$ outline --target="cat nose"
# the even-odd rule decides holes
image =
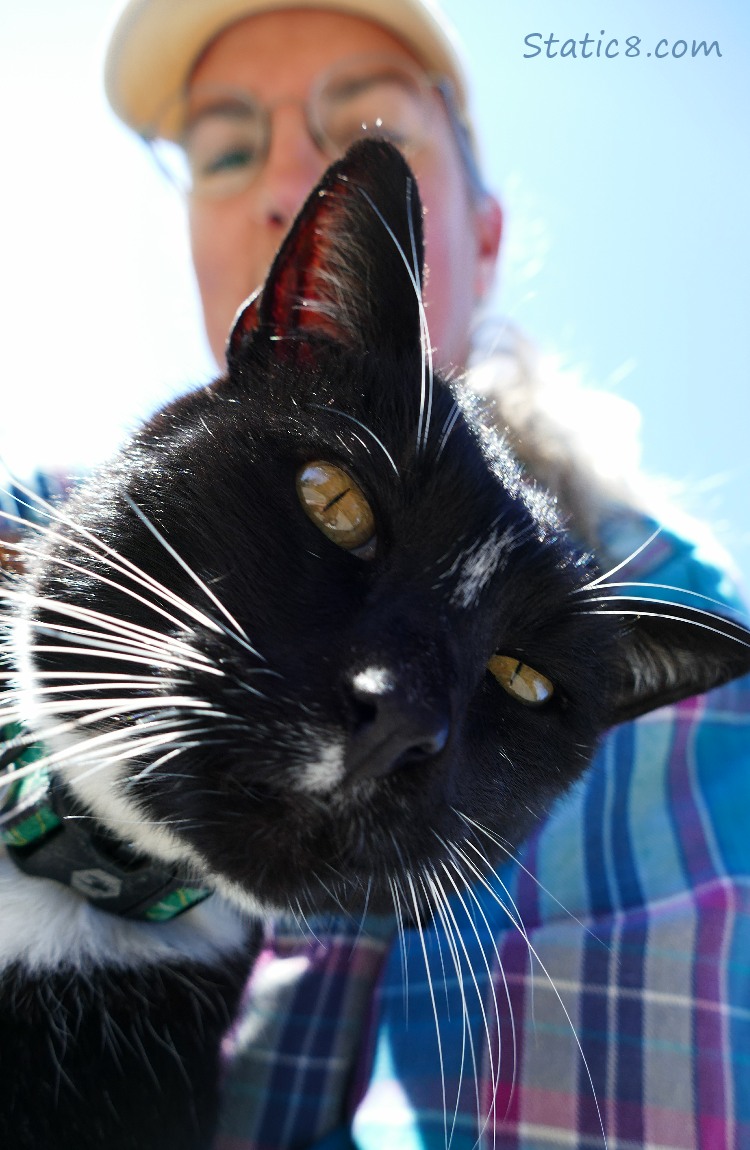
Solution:
[[[438,755],[446,746],[450,733],[450,720],[446,708],[426,703],[400,687],[387,672],[374,667],[353,676],[347,687],[353,723],[346,747],[344,766],[348,776],[359,779],[379,777],[399,769],[424,762]]]

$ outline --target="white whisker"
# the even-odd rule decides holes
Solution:
[[[594,587],[607,580],[613,575],[627,566],[634,559],[649,547],[654,540],[662,533],[663,527],[658,527],[641,545],[628,554],[629,555],[606,572],[592,580],[580,590],[586,590]]]
[[[92,777],[106,769],[110,769],[118,763],[127,761],[140,756],[146,752],[151,752],[161,747],[173,745],[173,732],[166,732],[160,736],[153,737],[113,755],[109,753],[101,760],[99,760],[86,770],[76,770],[74,777],[76,783],[82,782]],[[86,758],[82,758],[81,763],[85,762]]]
[[[70,721],[62,722],[43,732],[41,738],[46,741],[74,732],[80,732],[83,727],[105,718],[116,718],[133,710],[152,711],[155,717],[144,720],[149,726],[156,721],[157,714],[169,715],[169,709],[180,697],[175,696],[154,700],[126,700],[124,705],[112,706],[113,700],[109,700],[110,706],[101,709],[101,700],[91,701],[86,705],[99,709]],[[123,727],[93,735],[86,733],[86,738],[46,755],[23,768],[14,769],[4,781],[16,781],[44,766],[74,758],[80,754],[88,753],[88,749],[97,744],[137,737],[143,733],[144,719],[139,724]],[[212,718],[231,717],[215,711],[210,705],[187,699],[175,714],[188,722],[191,712],[195,712],[194,722],[200,715],[204,720],[208,712]],[[55,717],[66,709],[75,714],[74,706],[48,704],[44,708]],[[15,709],[4,711],[5,720],[14,720],[21,717]]]
[[[252,647],[248,637],[240,625],[220,600],[174,548],[168,542],[153,523],[130,497],[126,493],[125,498],[127,503],[157,540],[218,609],[231,624],[234,631],[220,624],[215,624],[223,632],[248,650],[256,657],[262,658],[259,652]]]
[[[468,864],[482,885],[488,892],[497,905],[501,908],[524,939],[530,956],[536,961],[560,1004],[577,1047],[588,1079],[601,1130],[605,1150],[608,1146],[603,1118],[596,1093],[592,1074],[580,1040],[569,1012],[547,968],[530,939],[517,908],[506,886],[495,872],[494,877],[499,882],[514,908],[514,914],[482,874],[474,867]]]
[[[423,451],[426,445],[431,418],[434,393],[434,377],[432,353],[426,314],[423,304],[421,277],[417,252],[412,209],[413,193],[413,183],[410,178],[407,182],[407,214],[412,260],[413,281],[419,308],[421,343],[421,367],[422,377],[420,415],[418,427],[418,451]],[[427,394],[427,401],[425,406],[425,390]]]
[[[120,619],[89,607],[23,592],[17,592],[7,588],[0,588],[0,598],[12,602],[24,603],[45,608],[50,613],[72,618],[94,626],[103,633],[109,633],[134,640],[142,640],[144,644],[157,648],[165,645],[178,652],[182,652],[199,661],[210,662],[208,657],[190,645],[174,637],[131,622]],[[187,629],[187,623],[166,616],[182,629]]]
[[[643,618],[651,618],[683,623],[729,640],[736,643],[742,647],[750,649],[750,641],[742,639],[730,631],[731,622],[720,619],[711,613],[695,608],[688,608],[692,613],[713,619],[717,622],[727,622],[727,628],[701,623],[696,619],[660,611],[652,611],[636,608],[614,607],[610,610],[603,608],[588,611],[583,613],[591,616],[598,615],[633,616]],[[631,596],[621,596],[616,598],[625,602],[633,600]],[[662,600],[639,600],[639,602],[652,602],[658,605]],[[607,598],[600,601],[607,602]]]
[[[434,871],[432,876],[425,874],[421,881],[427,881],[432,893],[431,901],[441,920],[455,970],[462,1011],[462,1045],[455,1103],[450,1133],[446,1140],[447,1147],[451,1144],[455,1131],[464,1077],[466,1047],[468,1042],[474,1077],[476,1100],[477,1126],[481,1125],[481,1105],[478,1087],[478,1067],[470,1018],[463,982],[463,969],[456,941],[457,937],[468,964],[471,977],[475,977],[468,953],[445,892]]]
[[[214,595],[163,538],[151,522],[126,494],[125,498],[146,525],[178,563],[182,566],[241,633],[243,637],[227,628],[182,599],[132,562],[110,547],[99,537],[68,516],[51,506],[29,489],[22,488],[45,512],[51,521],[62,523],[91,542],[97,549],[95,553],[77,540],[68,538],[67,542],[116,570],[127,577],[150,589],[203,625],[221,634],[225,634],[246,648],[258,658],[263,659],[262,655],[252,647],[239,626]],[[174,619],[155,604],[143,599],[120,584],[111,584],[119,590],[140,600],[151,609],[165,615],[179,627],[186,626]],[[56,533],[40,525],[8,514],[9,519],[53,537]],[[75,567],[72,563],[50,555],[47,560]],[[79,567],[85,574],[97,578],[97,573]],[[103,576],[99,576],[103,581],[108,582]]]
[[[455,880],[447,863],[443,862],[441,865],[456,894],[479,946],[483,961],[488,977],[488,984],[491,989],[494,1007],[496,1031],[499,1041],[501,1036],[499,1011],[489,962],[475,923],[464,900],[462,889]],[[484,1005],[484,996],[481,994],[477,980],[467,954],[470,969],[482,1015],[487,1043],[491,1079],[496,1091],[499,1080],[500,1066],[499,1052],[496,1066],[494,1050],[491,1041],[489,1024]],[[503,968],[493,933],[479,902],[478,909],[487,928],[488,934],[500,967]],[[469,892],[469,885],[456,858],[451,858],[451,866],[458,876],[465,890]],[[438,836],[440,842],[450,854],[454,855],[454,848]],[[512,1021],[514,1046],[514,1074],[515,1072],[515,1028]],[[460,849],[456,846],[455,850],[460,854]],[[489,1121],[489,1116],[486,1116],[485,1122]]]
[[[166,763],[172,760],[185,751],[201,744],[193,743],[188,743],[179,746],[169,751],[154,762],[141,770],[134,775],[129,777],[128,783],[140,782],[145,778],[151,775]],[[175,777],[170,774],[168,777]]]
[[[43,756],[20,770],[7,770],[0,783],[0,789],[51,766],[63,764],[72,758],[81,766],[94,757],[96,763],[86,771],[76,771],[76,779],[81,780],[108,768],[114,763],[143,752],[174,742],[174,736],[179,733],[174,725],[166,724],[167,729],[159,735],[152,735],[125,747],[125,753],[119,750],[125,743],[122,731],[112,732],[87,738],[84,743]],[[14,812],[10,811],[0,816],[0,826],[14,817]],[[134,728],[133,735],[140,733]],[[102,747],[106,748],[102,756]]]
[[[111,718],[117,718],[133,712],[156,712],[162,708],[169,708],[177,706],[203,714],[208,713],[215,714],[211,705],[187,697],[173,696],[134,699],[124,697],[119,699],[63,700],[55,700],[37,705],[37,713],[42,716],[52,715],[53,717],[78,714],[82,716],[75,720],[75,726],[80,728]],[[118,734],[123,735],[126,730],[137,733],[144,723],[141,717],[141,723],[124,728],[118,728]],[[15,709],[4,712],[5,717],[10,716],[15,719],[21,717]],[[49,731],[42,732],[42,739],[50,739]]]
[[[170,654],[174,657],[186,656],[196,663],[197,659],[193,650],[183,644],[177,645],[169,643],[166,639],[158,643],[152,640],[129,636],[125,633],[116,636],[113,632],[87,627],[75,627],[68,623],[40,622],[33,619],[30,624],[37,634],[55,637],[59,635],[68,635],[81,636],[88,639],[91,646],[95,645],[113,650],[133,650],[148,653]],[[210,663],[206,657],[199,656],[201,662]]]
[[[461,411],[459,404],[455,400],[451,411],[444,424],[439,438],[438,449],[435,462],[439,462],[448,440],[458,421]]]
[[[366,425],[352,415],[342,410],[324,405],[314,404],[309,404],[311,408],[320,410],[337,415],[354,423],[373,439],[383,452],[394,471],[397,476],[400,474],[397,466],[391,455],[385,446],[375,433]]]
[[[151,655],[144,657],[119,651],[103,650],[98,646],[92,647],[68,647],[49,644],[33,644],[28,647],[29,652],[38,653],[55,653],[85,657],[95,659],[108,659],[118,662],[135,663],[153,668],[158,667],[180,670],[192,665],[183,660],[177,661],[163,658],[156,658]],[[216,667],[202,664],[194,668],[204,673],[220,677],[226,677],[225,672]]]
[[[138,653],[148,662],[153,663],[156,656],[169,658],[174,666],[191,667],[200,671],[217,672],[209,663],[197,663],[193,660],[184,657],[181,652],[172,652],[167,643],[160,649],[153,645],[145,645],[124,639],[115,640],[108,638],[102,639],[95,633],[82,628],[76,628],[63,624],[43,624],[32,621],[30,627],[36,636],[53,639],[63,642],[79,642],[88,650],[101,650],[119,653],[124,655]]]
[[[400,883],[387,875],[387,880],[391,893],[397,925],[397,934],[399,938],[402,974],[403,1002],[405,1021],[408,1027],[408,966],[407,962],[405,929],[399,894]]]
[[[149,751],[166,744],[180,752],[208,745],[222,745],[226,740],[194,740],[195,736],[214,732],[212,727],[204,727],[190,728],[187,732],[191,737],[191,741],[176,743],[174,739],[175,734],[183,737],[179,727],[168,730],[160,735],[150,736],[138,743],[128,746],[122,751],[115,755],[108,755],[107,760],[108,765],[127,760],[143,754],[144,750]],[[128,786],[140,781],[166,760],[167,755],[154,762],[145,766],[134,774],[129,775],[126,781]]]
[[[615,581],[600,584],[599,590],[608,591],[613,588],[621,588],[644,589],[650,592],[657,590],[667,591],[679,596],[711,604],[726,613],[728,606],[727,602],[710,597],[685,587],[679,587],[669,584],[641,581]],[[582,594],[590,589],[590,585],[574,590],[573,594]],[[601,598],[586,598],[584,602],[595,601],[601,601]],[[662,603],[667,601],[657,597],[652,600],[655,602]],[[604,598],[623,598],[616,596],[607,596]],[[643,597],[639,595],[638,600],[643,602]],[[740,615],[748,613],[737,611]],[[633,596],[624,596],[626,598],[633,598]]]
[[[420,410],[417,432],[417,454],[423,450],[427,440],[428,423],[425,419],[425,410],[431,410],[433,378],[432,361],[432,352],[429,342],[429,334],[418,269],[411,266],[407,257],[393,230],[365,188],[359,187],[358,191],[368,203],[386,230],[403,262],[415,293],[419,314],[422,351],[422,376]],[[410,182],[407,188],[408,221],[411,235],[412,223],[410,207],[412,191]],[[430,364],[426,379],[426,362]]]
[[[67,560],[58,555],[49,555],[47,559],[48,564],[65,567],[112,588],[140,603],[148,609],[158,614],[180,629],[187,629],[187,625],[162,607],[131,589],[93,570]],[[221,628],[206,616],[172,594],[163,593],[162,597],[199,623],[221,633]],[[4,598],[24,598],[24,596],[15,594],[11,591],[1,590],[0,595]],[[98,561],[107,563],[106,559],[92,552],[93,557]],[[139,584],[152,590],[150,583],[139,580]],[[42,605],[46,605],[48,601],[41,597],[36,600]],[[127,578],[135,578],[127,571],[123,572]]]
[[[421,946],[427,982],[435,1023],[441,1082],[442,1103],[445,1122],[446,1144],[447,1142],[447,1103],[444,1058],[443,1053],[439,1019],[426,945],[419,908],[418,897],[410,874],[406,872],[405,877],[410,889],[417,928],[417,933]]]
[[[577,925],[589,933],[591,937],[599,941],[596,935],[543,884],[539,880],[537,876],[523,864],[518,856],[510,849],[506,843],[487,828],[455,808],[451,808],[459,818],[485,836],[503,852],[509,860],[537,885],[542,892],[549,898]],[[486,858],[479,848],[468,839],[466,845],[476,852],[486,864]]]
[[[54,687],[50,686],[34,686],[35,694],[39,694],[78,690],[106,689],[111,686],[116,686],[120,683],[135,687],[145,684],[169,686],[179,683],[189,684],[189,680],[181,680],[148,675],[137,675],[111,672],[43,671],[38,674],[42,681],[67,679],[73,682]],[[18,678],[18,672],[0,672],[0,681],[10,681]]]
[[[482,1012],[485,1024],[491,1078],[493,1085],[493,1100],[491,1110],[485,1117],[481,1135],[492,1117],[492,1112],[495,1108],[497,1092],[499,1087],[502,1058],[502,1038],[499,1009],[491,967],[475,924],[462,895],[461,890],[451,875],[447,863],[442,863],[443,867],[461,903],[479,945],[486,971],[494,1008],[495,1024],[498,1041],[497,1061],[496,1062],[490,1036],[489,1026],[482,1001]],[[509,989],[494,932],[488,920],[480,901],[463,872],[459,863],[455,858],[451,858],[451,865],[460,879],[464,891],[472,898],[486,928],[502,979],[508,1005],[511,1030],[513,1059],[512,1064],[511,1097],[515,1086],[517,1067],[517,1040],[515,1023]],[[450,851],[463,854],[457,844],[453,847],[445,844]]]

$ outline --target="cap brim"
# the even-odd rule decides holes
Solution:
[[[289,8],[291,0],[130,0],[120,15],[111,35],[105,61],[105,91],[115,113],[139,134],[150,135],[162,109],[173,96],[185,87],[195,63],[206,47],[220,32],[239,20],[257,13]],[[459,109],[466,115],[467,97],[465,71],[456,35],[430,0],[294,0],[294,7],[337,11],[373,21],[395,35],[427,70],[447,77],[452,81]]]

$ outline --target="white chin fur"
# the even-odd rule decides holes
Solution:
[[[342,740],[332,740],[328,742],[316,741],[314,735],[310,736],[309,745],[318,749],[315,758],[306,760],[301,766],[296,786],[300,791],[315,795],[329,795],[340,783],[344,777],[344,748]]]

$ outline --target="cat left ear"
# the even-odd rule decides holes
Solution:
[[[673,604],[628,598],[627,609],[611,607],[612,613],[622,614],[625,631],[620,643],[619,682],[610,726],[631,719],[657,708],[705,692],[750,672],[750,630],[724,617],[709,612]]]
[[[385,140],[367,139],[355,143],[341,160],[330,166],[303,206],[274,261],[261,293],[254,299],[247,314],[241,310],[227,345],[228,364],[239,356],[248,339],[262,336],[280,341],[313,334],[331,339],[353,350],[410,351],[419,344],[422,331],[421,294],[424,254],[421,204],[415,178],[399,150]]]

